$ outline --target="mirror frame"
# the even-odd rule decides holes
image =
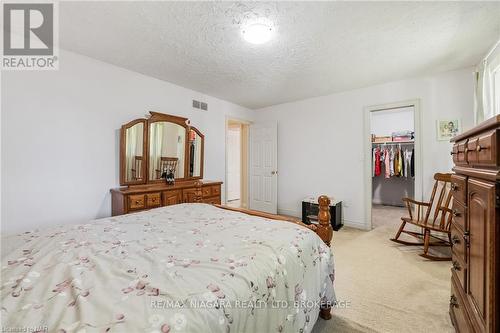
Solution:
[[[200,136],[202,144],[201,145],[201,152],[200,171],[200,176],[188,177],[191,179],[203,179],[204,161],[204,136],[196,127],[192,126],[191,125],[190,129],[193,130]],[[188,173],[189,171],[189,167],[190,161],[189,157],[191,156],[188,156]],[[187,145],[188,152],[189,154],[189,146],[187,143],[186,147]]]
[[[184,178],[176,178],[176,181],[182,181],[203,179],[204,169],[204,136],[196,127],[190,126],[190,122],[188,118],[176,116],[150,111],[150,118],[139,118],[122,125],[120,135],[120,186],[166,183],[164,179],[158,180],[149,180],[149,145],[150,125],[156,122],[165,121],[174,123],[180,125],[186,129],[184,156]],[[142,173],[143,181],[126,181],[126,130],[138,123],[144,123],[143,142],[143,168]],[[202,145],[201,149],[200,176],[194,177],[189,177],[189,165],[190,161],[189,150],[189,133],[192,128],[201,138]]]
[[[150,143],[149,145],[150,135],[150,125],[157,122],[169,122],[177,124],[185,128],[184,154],[184,171],[183,173],[184,177],[180,178],[175,178],[176,181],[181,181],[189,179],[188,174],[188,145],[187,145],[190,126],[189,125],[189,120],[186,118],[154,112],[150,112],[151,116],[147,121],[148,130],[147,143],[147,149],[148,163],[149,163]],[[149,165],[148,166],[147,184],[148,183],[152,184],[157,183],[165,183],[165,179],[149,180]]]
[[[146,138],[148,134],[148,123],[146,119],[136,119],[123,125],[120,132],[120,185],[127,185],[142,184],[146,183],[147,179],[146,179],[148,168],[148,162],[146,156],[147,149],[148,147]],[[142,156],[143,160],[142,169],[141,171],[143,180],[135,181],[127,181],[126,178],[126,130],[140,123],[144,124],[143,125],[143,152]]]

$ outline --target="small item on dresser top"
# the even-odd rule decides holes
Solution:
[[[175,183],[175,178],[174,171],[175,170],[171,169],[167,171],[166,181],[167,185],[174,185]]]
[[[307,197],[302,200],[302,221],[306,224],[318,224],[318,217],[319,207],[317,199],[314,197]],[[331,224],[332,228],[337,232],[343,225],[342,201],[336,201],[333,197],[329,197],[330,201],[329,210],[330,208]]]

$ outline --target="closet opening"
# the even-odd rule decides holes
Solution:
[[[369,173],[366,177],[367,191],[368,215],[370,224],[369,228],[386,227],[397,229],[399,225],[401,217],[409,214],[401,198],[407,197],[420,200],[422,190],[421,183],[420,158],[420,116],[417,103],[397,103],[389,105],[369,108],[367,114],[367,128],[369,135],[369,146],[366,152],[370,155],[367,160],[370,164],[367,169]]]
[[[228,119],[226,127],[226,180],[225,184],[226,192],[226,205],[238,208],[248,208],[248,149],[249,123],[240,120]]]

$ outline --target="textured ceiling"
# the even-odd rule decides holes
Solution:
[[[60,43],[63,48],[239,104],[251,108],[257,108],[322,95],[404,78],[471,66],[479,61],[500,36],[500,2],[277,2],[115,2],[101,1],[97,2],[60,2]],[[257,17],[266,17],[274,22],[276,29],[275,37],[265,45],[252,45],[242,39],[240,26]]]

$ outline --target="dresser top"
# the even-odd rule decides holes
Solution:
[[[139,185],[134,185],[130,186],[111,189],[111,192],[118,192],[124,194],[131,194],[149,192],[162,191],[175,190],[194,187],[199,186],[203,186],[220,185],[224,182],[219,181],[203,180],[197,180],[193,181],[179,181],[172,185],[168,185],[164,183],[159,184]]]
[[[449,141],[454,142],[466,139],[470,137],[484,132],[491,129],[500,128],[500,115],[497,115],[483,122],[471,129],[461,134],[456,136]]]

